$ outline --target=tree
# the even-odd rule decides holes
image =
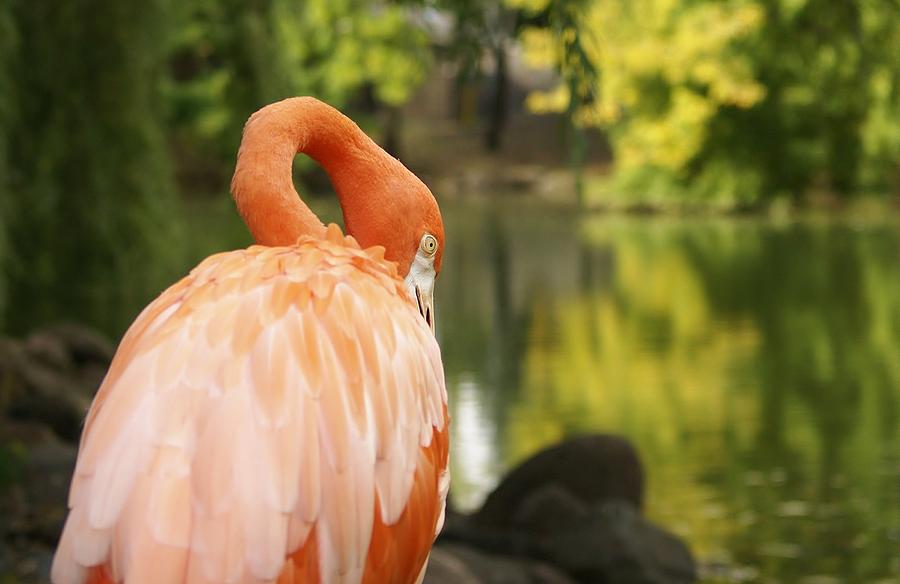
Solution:
[[[722,156],[728,156],[734,163],[754,170],[761,189],[769,193],[786,192],[796,197],[813,187],[847,196],[862,191],[896,188],[897,163],[900,156],[900,4],[892,0],[834,3],[821,0],[758,0],[765,22],[747,53],[752,56],[757,77],[767,89],[767,98],[744,112],[728,112],[712,126],[710,140],[701,157],[723,165]]]
[[[51,319],[76,316],[116,334],[124,323],[113,320],[138,309],[184,268],[185,260],[178,235],[182,221],[173,167],[188,190],[225,190],[246,116],[266,103],[297,94],[314,94],[339,106],[347,106],[367,87],[380,105],[395,106],[405,101],[428,67],[428,40],[406,9],[376,0],[240,0],[150,0],[140,5],[94,0],[75,0],[65,4],[3,0],[0,4],[0,133],[0,259],[9,289],[7,316],[10,329],[21,330]]]
[[[468,0],[446,0],[438,5],[453,18],[453,32],[448,54],[458,67],[457,84],[461,95],[472,82],[480,78],[483,73],[485,56],[488,56],[493,66],[492,92],[489,109],[488,122],[484,137],[486,149],[493,151],[501,149],[503,132],[508,118],[508,52],[515,37],[518,26],[518,15],[502,0],[483,2]]]
[[[139,307],[169,278],[172,261],[179,249],[173,234],[177,231],[178,215],[167,162],[160,83],[165,73],[167,0],[148,0],[138,8],[128,3],[109,3],[102,0],[81,0],[65,3],[13,2],[6,14],[18,32],[16,52],[10,59],[10,76],[15,82],[3,97],[17,106],[5,127],[9,165],[7,207],[10,252],[5,267],[10,288],[6,316],[11,329],[20,330],[67,313],[114,328],[108,317],[121,305]],[[114,280],[116,285],[97,285],[104,280]],[[153,255],[154,262],[143,261]]]
[[[834,5],[824,0],[749,0],[730,4],[705,0],[585,0],[571,27],[560,36],[545,28],[523,33],[524,47],[534,63],[552,63],[565,74],[569,64],[564,48],[568,39],[577,39],[600,75],[583,81],[593,95],[575,114],[581,124],[601,127],[609,133],[616,161],[615,186],[632,199],[695,199],[738,205],[783,195],[799,198],[815,187],[848,196],[861,190],[896,188],[900,135],[900,9],[892,0]],[[570,106],[571,83],[562,83],[556,91],[532,96],[530,104],[537,111],[561,111]],[[558,3],[530,0],[538,10]]]
[[[12,20],[11,6],[9,0],[1,0],[0,5],[0,326],[2,326],[6,294],[6,286],[2,275],[5,264],[8,260],[8,246],[6,221],[10,213],[12,196],[9,187],[9,162],[8,133],[14,114],[15,105],[13,99],[13,81],[9,73],[9,68],[15,54],[16,44],[16,36]]]
[[[252,0],[191,0],[182,6],[185,24],[180,31],[174,55],[176,77],[172,92],[175,105],[173,120],[177,132],[201,151],[214,151],[228,171],[240,137],[240,130],[248,115],[266,103],[295,95],[312,94],[340,108],[348,105],[367,88],[380,106],[395,107],[407,101],[413,89],[423,80],[430,61],[427,37],[405,8],[377,0]]]

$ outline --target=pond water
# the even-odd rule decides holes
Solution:
[[[453,406],[453,497],[461,508],[476,507],[506,469],[545,445],[580,432],[615,432],[636,443],[648,471],[648,516],[686,539],[702,563],[704,581],[819,582],[900,581],[900,224],[893,219],[772,221],[757,219],[692,219],[589,217],[508,200],[504,203],[447,205],[448,248],[437,299],[439,333]]]
[[[437,324],[451,400],[453,500],[461,510],[476,508],[506,470],[534,452],[571,434],[613,431],[635,442],[645,463],[648,483],[647,512],[652,520],[683,537],[701,562],[705,582],[900,582],[900,222],[896,218],[772,220],[743,218],[687,219],[589,216],[514,199],[444,202],[448,245],[437,291]],[[192,263],[210,252],[247,245],[248,236],[227,201],[193,206],[188,249]],[[337,218],[336,206],[318,202],[315,209],[327,218]],[[130,310],[117,319],[124,325],[135,316]]]

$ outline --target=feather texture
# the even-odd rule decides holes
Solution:
[[[331,226],[325,240],[302,239],[292,247],[253,247],[208,258],[146,308],[127,332],[88,414],[70,494],[70,512],[51,572],[54,583],[111,582],[211,583],[224,582],[414,582],[422,570],[444,508],[448,452],[446,394],[437,342],[403,289],[394,264],[383,261],[383,248],[364,250]]]

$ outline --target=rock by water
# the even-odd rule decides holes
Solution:
[[[441,567],[426,574],[425,583],[466,582],[470,580],[453,580],[450,566],[461,574],[466,570],[477,576],[476,582],[487,584],[535,582],[536,565],[565,580],[545,580],[617,584],[684,584],[696,581],[696,566],[688,547],[677,537],[646,520],[641,514],[644,495],[644,473],[636,450],[626,439],[617,436],[598,434],[570,439],[536,454],[511,471],[487,498],[483,507],[469,516],[451,514],[435,550]]]
[[[448,511],[445,527],[432,553],[425,584],[571,584],[585,582],[608,584],[681,584],[695,581],[696,568],[689,550],[681,540],[641,516],[644,499],[644,472],[636,449],[624,438],[604,433],[569,439],[532,456],[509,473],[475,514],[463,515]],[[0,339],[0,517],[0,581],[47,582],[53,549],[65,516],[68,482],[74,465],[77,443],[86,410],[112,359],[115,346],[98,333],[71,323],[36,330],[24,340]]]

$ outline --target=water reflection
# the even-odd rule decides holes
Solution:
[[[686,537],[706,563],[710,581],[764,577],[787,581],[814,574],[863,581],[900,575],[900,233],[894,219],[863,222],[811,220],[778,224],[760,220],[685,220],[598,218],[580,221],[575,216],[512,202],[448,207],[448,262],[437,297],[444,322],[440,332],[455,415],[467,421],[454,427],[454,501],[463,508],[476,505],[500,472],[539,448],[572,433],[597,430],[624,433],[638,444],[650,471],[649,514]],[[473,446],[495,435],[494,458],[470,457]],[[472,387],[477,398],[483,429],[471,427]]]
[[[472,509],[510,466],[540,448],[577,432],[600,431],[624,433],[638,445],[649,472],[648,512],[653,519],[684,536],[704,563],[707,581],[795,581],[810,575],[862,582],[900,578],[900,304],[900,222],[893,217],[867,221],[808,220],[784,223],[744,219],[579,218],[573,213],[519,200],[491,201],[444,202],[448,247],[437,291],[438,329],[451,397],[454,479],[451,495],[457,506]],[[181,245],[187,260],[180,274],[211,252],[248,245],[250,239],[228,200],[193,205],[191,227]],[[167,283],[161,281],[137,303],[93,323],[118,337],[140,308]],[[316,201],[316,211],[331,221],[339,216],[336,205]],[[108,280],[72,283],[107,289],[117,284]]]

